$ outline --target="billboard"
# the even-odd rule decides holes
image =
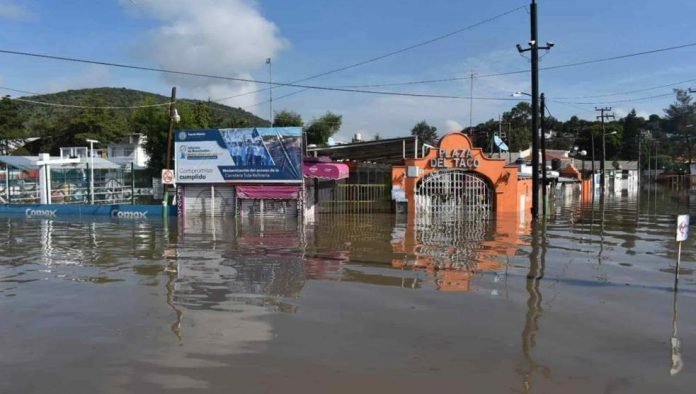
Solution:
[[[279,127],[275,128],[242,128],[195,130],[181,130],[176,132],[175,141],[176,167],[176,183],[302,183],[302,129],[298,127]]]

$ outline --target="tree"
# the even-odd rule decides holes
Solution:
[[[309,144],[320,144],[325,145],[330,137],[336,133],[340,128],[342,124],[342,115],[337,115],[331,112],[328,112],[318,119],[314,119],[311,123],[305,130]]]
[[[154,107],[147,107],[136,110],[133,114],[130,123],[131,132],[142,134],[146,136],[145,150],[149,156],[148,169],[152,176],[159,176],[164,166],[166,160],[169,120],[168,108]],[[146,105],[154,103],[154,99],[145,99],[142,103]]]
[[[374,141],[378,141],[382,139],[382,138],[379,132],[378,132],[374,135],[373,139]]]
[[[696,107],[691,101],[692,99],[687,90],[675,89],[676,98],[676,102],[664,110],[667,116],[667,121],[670,129],[680,135],[682,142],[682,147],[686,149],[688,156],[688,164],[691,165],[693,153],[693,135],[695,126],[694,111]]]
[[[304,125],[301,115],[292,111],[284,110],[280,112],[276,112],[273,122],[273,127],[303,127]]]
[[[642,118],[637,116],[635,109],[633,109],[623,120],[623,139],[621,149],[621,157],[626,160],[637,160],[638,156],[639,140],[641,134],[641,130],[646,121]]]
[[[5,96],[0,101],[0,155],[6,155],[10,154],[11,148],[21,141],[26,137],[20,116],[18,107],[14,101],[9,98],[9,96]]]
[[[531,106],[525,102],[520,102],[508,112],[503,113],[502,119],[504,124],[508,124],[508,129],[506,133],[508,138],[508,145],[511,151],[520,151],[528,149],[531,143],[531,128],[530,124],[531,114]]]
[[[419,141],[432,145],[436,144],[438,137],[436,132],[437,128],[428,124],[425,119],[414,126],[411,131],[411,135],[417,137]]]

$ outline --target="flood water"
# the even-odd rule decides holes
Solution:
[[[437,221],[414,225],[395,215],[321,216],[316,224],[303,226],[296,219],[189,219],[169,224],[133,221],[49,220],[0,217],[0,393],[152,393],[178,389],[182,392],[293,393],[420,393],[430,391],[485,393],[693,393],[696,382],[696,293],[694,239],[684,242],[680,274],[675,294],[675,214],[690,212],[687,195],[660,193],[632,198],[610,196],[604,204],[570,204],[553,207],[547,223],[531,227],[515,218],[442,225]]]

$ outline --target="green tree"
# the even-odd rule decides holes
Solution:
[[[0,101],[0,155],[9,155],[12,147],[21,142],[26,136],[25,131],[23,127],[21,118],[19,113],[19,109],[15,102],[8,97],[10,96],[5,96]]]
[[[328,138],[335,134],[340,128],[342,124],[342,115],[337,115],[331,112],[327,112],[326,114],[317,119],[314,119],[309,126],[305,130],[309,144],[320,144],[324,145],[328,142]]]
[[[638,156],[639,142],[641,131],[645,123],[645,119],[637,116],[635,109],[633,109],[623,120],[623,139],[621,149],[621,157],[626,160],[637,160]]]
[[[148,169],[152,176],[158,176],[163,168],[166,160],[169,120],[169,108],[155,107],[147,107],[136,110],[133,114],[130,123],[130,128],[132,132],[145,135],[147,139],[145,145],[145,149],[149,156]],[[145,99],[142,103],[146,105],[155,103],[153,99]]]
[[[437,128],[428,124],[425,119],[414,126],[411,131],[411,136],[416,136],[421,143],[426,143],[431,145],[435,145],[438,139],[437,132]]]
[[[682,143],[682,148],[684,148],[688,156],[688,164],[691,166],[693,154],[693,140],[694,128],[696,128],[694,112],[696,106],[692,103],[692,99],[687,90],[675,89],[676,101],[664,110],[666,115],[669,128],[679,135]]]
[[[520,102],[508,112],[503,113],[502,119],[504,125],[508,125],[508,129],[506,133],[508,140],[508,144],[511,151],[520,151],[528,149],[531,143],[531,106],[525,102]]]
[[[280,112],[276,112],[273,122],[273,127],[303,127],[304,125],[301,115],[292,111],[284,110]]]

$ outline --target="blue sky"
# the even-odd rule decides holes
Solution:
[[[0,0],[1,48],[264,80],[268,79],[267,57],[273,57],[273,81],[289,82],[378,56],[461,28],[530,3],[526,1],[410,0],[297,0],[117,0],[85,1]],[[696,42],[694,31],[695,2],[686,0],[646,1],[563,1],[539,0],[540,41],[553,41],[557,46],[542,59],[542,67]],[[529,40],[529,14],[523,8],[496,20],[445,39],[379,61],[305,82],[312,85],[333,86],[393,83],[466,76],[473,72],[482,75],[529,68],[529,61],[516,52],[515,45]],[[619,117],[634,107],[640,114],[660,113],[674,98],[668,97],[613,103],[670,93],[671,87],[600,98],[576,98],[642,89],[696,78],[696,46],[685,49],[605,63],[541,72],[541,89],[547,94],[552,115],[564,119],[574,114],[592,119],[594,105],[612,105]],[[416,121],[427,120],[442,132],[495,117],[515,104],[508,101],[473,101],[473,120],[469,120],[469,100],[379,96],[350,93],[307,91],[281,100],[277,97],[297,91],[291,88],[275,88],[274,110],[293,109],[309,120],[329,110],[344,115],[344,125],[338,139],[346,139],[358,131],[369,138],[378,132],[382,137],[406,135]],[[0,86],[42,93],[87,87],[114,86],[152,91],[167,95],[172,84],[178,87],[180,96],[215,99],[252,92],[265,86],[172,76],[0,54]],[[529,91],[529,74],[474,79],[474,97],[510,98],[512,91]],[[375,90],[445,95],[469,96],[469,80],[451,82],[379,88]],[[242,107],[268,118],[267,90],[222,101],[228,105]],[[695,81],[677,87],[696,87]]]

